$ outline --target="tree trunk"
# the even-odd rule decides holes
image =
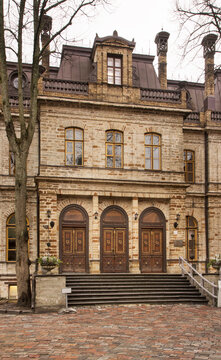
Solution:
[[[16,166],[15,173],[15,208],[16,230],[16,271],[18,290],[18,300],[17,304],[20,306],[30,307],[31,303],[30,273],[29,270],[29,251],[28,247],[29,239],[26,221],[26,207],[27,191],[26,187],[27,179],[27,153],[20,151],[20,153],[15,155],[15,161]]]

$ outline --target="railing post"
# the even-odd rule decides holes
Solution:
[[[200,281],[202,289],[202,294],[203,296],[205,292],[204,291],[204,280],[201,276]]]
[[[218,285],[217,300],[217,307],[221,307],[221,280],[218,280]]]

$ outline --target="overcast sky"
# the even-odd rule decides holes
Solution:
[[[111,35],[115,29],[118,31],[118,35],[129,40],[135,39],[136,44],[135,53],[155,55],[155,59],[154,63],[157,69],[156,45],[154,41],[157,33],[162,30],[170,32],[168,56],[168,78],[181,80],[198,81],[201,74],[201,81],[204,81],[203,71],[204,65],[203,52],[201,51],[198,58],[193,61],[189,58],[182,62],[182,52],[181,47],[184,40],[179,35],[179,23],[174,13],[175,7],[175,0],[110,0],[112,5],[104,9],[99,9],[99,13],[94,17],[89,19],[85,18],[76,23],[74,30],[76,34],[77,45],[86,46],[92,46],[96,33],[101,37]]]

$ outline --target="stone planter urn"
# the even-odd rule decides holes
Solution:
[[[51,270],[52,270],[56,267],[60,265],[61,261],[57,258],[56,257],[49,254],[45,254],[44,256],[38,259],[38,263],[41,265],[42,273],[45,274],[50,274]]]
[[[56,266],[57,265],[53,264],[47,263],[49,264],[41,264],[42,273],[45,274],[50,273]]]
[[[219,278],[221,279],[221,260],[217,262],[214,262],[212,265],[213,268],[217,270],[217,274],[219,274]]]

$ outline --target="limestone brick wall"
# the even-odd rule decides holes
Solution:
[[[218,131],[212,131],[209,133],[208,140],[208,152],[209,160],[208,158],[209,164],[209,182],[212,183],[210,186],[211,191],[219,191],[219,192],[221,196],[221,185],[220,181],[221,177],[221,155],[220,150],[221,138],[221,134],[220,130]]]
[[[85,194],[79,191],[71,192],[71,190],[67,193],[61,189],[65,189],[65,184],[58,184],[57,195],[48,190],[41,191],[40,201],[41,205],[40,222],[40,250],[42,255],[47,249],[48,231],[43,228],[48,223],[47,214],[47,209],[51,209],[51,220],[55,221],[55,226],[50,232],[51,251],[54,255],[59,256],[59,224],[61,211],[69,205],[79,205],[85,209],[89,218],[89,271],[92,273],[100,272],[100,221],[102,213],[108,206],[115,205],[120,206],[128,215],[129,262],[130,266],[130,272],[139,272],[139,217],[146,208],[154,207],[162,211],[166,219],[166,247],[167,269],[168,272],[180,271],[178,265],[178,260],[179,256],[185,257],[186,251],[185,246],[186,222],[186,218],[185,214],[187,214],[184,191],[182,195],[173,193],[174,190],[168,195],[162,193],[156,197],[155,193],[151,187],[146,187],[146,196],[136,197],[133,192],[117,194],[114,190],[114,186],[112,186],[113,194],[108,193],[104,194],[97,184],[97,192]],[[174,227],[177,213],[181,214],[177,230]],[[138,213],[138,220],[134,219],[134,213]],[[98,212],[98,218],[93,217],[95,212]],[[183,243],[177,247],[177,240]],[[41,186],[43,189],[43,182]]]
[[[54,310],[66,306],[65,294],[62,294],[62,289],[66,287],[65,283],[66,279],[64,276],[54,275],[52,276],[37,276],[36,279],[36,292],[35,307],[37,311],[40,310]]]
[[[5,176],[9,176],[9,143],[6,134],[4,125],[2,119],[0,119],[0,136],[1,140],[0,147],[0,160],[1,158],[0,165],[0,177],[1,175],[3,182],[2,180],[1,184],[10,184],[8,185],[14,184],[14,177],[10,176],[6,179]],[[36,129],[32,143],[30,149],[27,161],[27,173],[29,177],[32,177],[37,175],[38,169],[38,127],[36,124]],[[19,133],[18,128],[19,127],[16,127],[17,133]]]
[[[183,145],[182,118],[174,115],[156,114],[122,109],[122,110],[99,108],[81,108],[73,106],[58,107],[57,105],[53,107],[42,106],[41,111],[41,166],[41,174],[44,175],[45,167],[47,165],[59,167],[65,166],[65,128],[70,127],[81,127],[84,131],[84,166],[92,168],[105,168],[105,135],[107,130],[113,129],[122,131],[124,136],[124,168],[132,171],[128,176],[137,178],[137,173],[133,170],[142,170],[142,174],[138,174],[141,179],[145,167],[144,150],[144,134],[147,132],[154,132],[161,135],[162,145],[162,171],[169,173],[153,172],[150,176],[157,179],[175,181],[183,181],[183,174],[178,174],[183,172]],[[51,169],[51,175],[57,175],[56,172],[59,171],[59,176],[66,176],[68,172],[63,169]],[[116,171],[108,169],[111,173],[115,175]],[[171,173],[175,172],[173,179]],[[80,169],[74,171],[80,172]]]
[[[209,211],[209,225],[208,223],[209,229],[209,250],[210,248],[209,255],[210,259],[215,257],[216,254],[220,254],[221,257],[221,227],[220,223],[221,215],[221,197],[219,196],[211,196],[209,199],[209,205],[208,203]]]
[[[6,261],[7,242],[6,223],[9,216],[14,213],[14,191],[5,190],[0,192],[0,297],[8,297],[8,287],[10,283],[16,283],[16,278],[15,263]],[[27,212],[27,216],[29,223],[29,257],[32,262],[37,258],[37,209],[36,192],[28,192]],[[30,268],[31,274],[34,270],[34,263]]]
[[[188,192],[194,191],[192,192],[195,192],[197,188],[198,191],[204,191],[204,188],[200,188],[199,184],[204,184],[205,180],[205,152],[204,133],[201,131],[194,131],[194,129],[190,131],[184,131],[184,150],[189,150],[194,151],[195,155],[195,182],[193,186],[192,184],[188,190]]]

